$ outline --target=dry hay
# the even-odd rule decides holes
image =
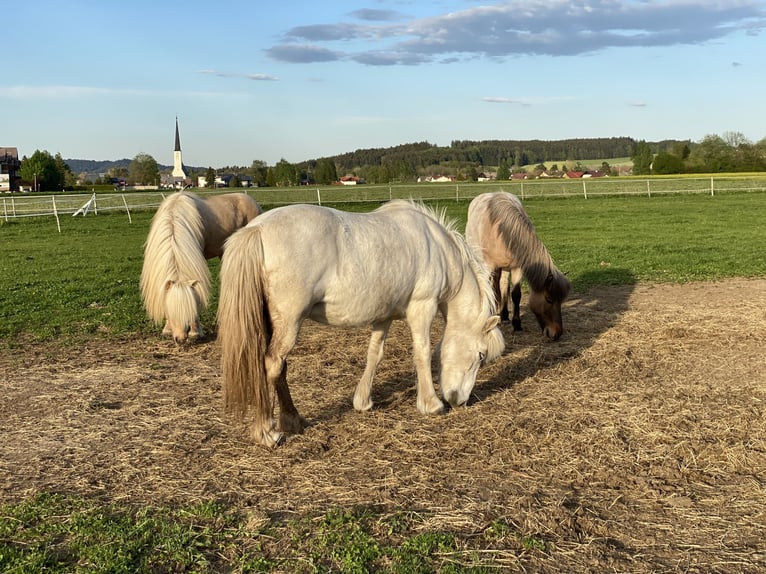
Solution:
[[[274,451],[250,444],[244,430],[223,418],[216,342],[178,349],[165,340],[128,340],[117,344],[95,339],[76,352],[51,345],[2,356],[3,390],[0,401],[0,502],[13,502],[40,491],[66,492],[134,503],[182,503],[218,498],[262,516],[324,511],[335,506],[370,506],[382,512],[406,509],[419,514],[424,529],[449,529],[465,536],[478,534],[500,519],[522,534],[545,540],[547,551],[528,555],[522,565],[496,547],[497,563],[540,571],[645,571],[752,572],[766,568],[766,362],[761,345],[766,333],[766,280],[735,280],[718,283],[601,288],[573,296],[565,306],[566,335],[559,343],[544,342],[528,311],[523,317],[525,331],[514,335],[506,325],[507,355],[481,371],[471,406],[436,417],[422,417],[415,409],[415,378],[405,324],[394,325],[373,391],[374,411],[358,414],[351,406],[352,392],[364,366],[367,332],[330,329],[307,322],[290,361],[288,378],[296,405],[313,426]]]

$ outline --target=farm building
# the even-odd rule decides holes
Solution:
[[[19,172],[21,165],[18,155],[18,150],[14,147],[0,147],[0,192],[8,192],[19,191],[19,183],[20,179]]]

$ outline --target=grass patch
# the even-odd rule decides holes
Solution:
[[[107,504],[79,497],[45,493],[20,503],[0,506],[0,570],[13,573],[104,572],[122,573],[147,572],[267,572],[275,570],[302,573],[325,572],[364,573],[368,572],[415,573],[448,572],[452,573],[497,571],[499,558],[506,562],[511,555],[521,559],[527,553],[546,551],[546,544],[540,538],[519,533],[501,518],[479,535],[465,535],[421,529],[422,521],[416,514],[403,512],[388,514],[367,509],[333,509],[324,514],[289,520],[274,518],[255,520],[245,512],[213,501],[185,507],[132,506],[124,504]]]
[[[766,217],[766,195],[758,193],[735,193],[718,196],[682,195],[643,197],[601,197],[594,199],[529,199],[524,204],[539,234],[560,268],[568,274],[576,291],[600,284],[625,284],[637,281],[680,282],[766,275],[766,261],[762,256],[762,223]],[[70,339],[97,333],[107,336],[146,335],[159,331],[145,317],[138,286],[143,258],[143,245],[149,228],[152,212],[135,212],[131,224],[123,213],[62,219],[60,235],[50,218],[29,218],[0,223],[0,339],[8,346],[27,339],[44,340],[60,337]],[[464,228],[468,201],[441,200],[434,204],[442,207]],[[214,325],[217,288],[211,305],[201,317],[209,331]],[[333,204],[344,210],[369,211],[380,203]],[[216,286],[219,267],[217,259],[208,262]]]

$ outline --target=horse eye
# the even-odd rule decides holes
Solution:
[[[550,298],[546,297],[545,299],[546,301],[549,305],[553,305],[554,304],[554,300]]]

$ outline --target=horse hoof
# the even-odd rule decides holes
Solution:
[[[522,328],[521,321],[517,319],[513,319],[515,320],[512,320],[512,326],[514,331],[522,331]]]
[[[436,415],[444,413],[445,409],[444,404],[439,398],[433,397],[435,398],[427,403],[429,404],[424,404],[418,401],[418,409],[422,414],[427,415]]]
[[[301,434],[308,425],[308,422],[301,416],[280,416],[279,426],[279,430],[284,433]]]
[[[275,448],[279,446],[285,442],[285,438],[284,433],[273,430],[264,431],[266,430],[260,432],[260,436],[256,436],[256,440],[263,445],[270,448]]]
[[[353,402],[354,409],[358,411],[363,412],[371,410],[373,402],[369,396],[366,400],[362,399],[358,399],[355,395]]]

